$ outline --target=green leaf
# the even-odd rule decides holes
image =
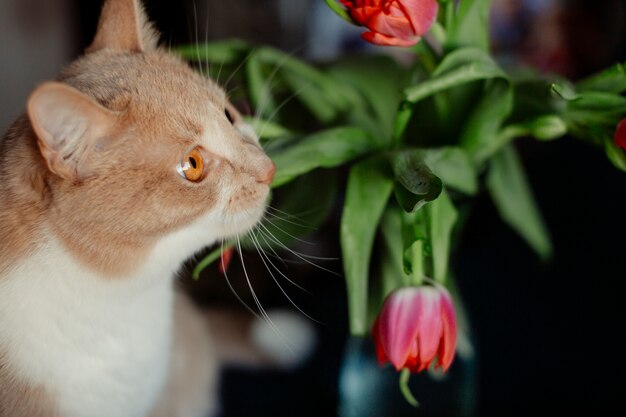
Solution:
[[[276,173],[271,187],[278,187],[292,180],[298,176],[320,167],[329,168],[337,166],[368,153],[380,146],[367,132],[355,127],[338,127],[313,134],[286,148],[270,155],[276,167]]]
[[[456,48],[460,46],[473,46],[488,52],[489,44],[489,14],[490,0],[461,0],[452,18],[448,15],[447,32],[447,49]],[[448,8],[449,15],[454,9],[454,5]]]
[[[428,221],[428,231],[432,254],[433,264],[433,278],[438,282],[444,284],[448,271],[451,237],[453,228],[458,218],[457,211],[452,202],[444,190],[438,198],[425,208]]]
[[[381,230],[384,244],[381,263],[382,271],[382,292],[380,302],[382,304],[383,299],[391,292],[397,288],[410,285],[410,284],[403,265],[403,255],[404,251],[403,244],[403,238],[402,211],[394,206],[388,206],[383,216],[381,224]]]
[[[487,186],[493,200],[503,220],[519,233],[534,250],[545,260],[552,255],[552,248],[548,233],[536,204],[519,158],[514,148],[510,145],[492,158],[491,167],[487,179]]]
[[[483,61],[470,62],[446,72],[434,76],[430,79],[414,85],[405,89],[405,97],[408,102],[415,103],[433,94],[447,89],[474,81],[500,77],[504,77],[503,73],[495,64]],[[442,65],[446,64],[446,59],[455,58],[454,54],[461,53],[455,51],[448,57],[442,61]]]
[[[567,124],[561,117],[554,115],[543,115],[522,123],[510,125],[503,128],[493,140],[483,146],[474,156],[474,160],[482,163],[490,158],[515,139],[520,137],[531,136],[537,139],[546,141],[556,139],[566,134],[568,130]]]
[[[339,113],[348,109],[353,101],[354,92],[314,67],[292,56],[275,49],[264,47],[255,52],[263,63],[271,65],[280,72],[282,78],[289,87],[295,97],[301,102],[322,122],[328,122],[336,117]]]
[[[429,78],[421,80],[404,90],[405,99],[396,118],[393,140],[395,144],[400,144],[409,125],[416,132],[420,132],[422,136],[412,143],[422,146],[443,143],[458,142],[458,137],[470,114],[476,115],[476,102],[480,100],[481,95],[490,85],[504,83],[509,84],[506,75],[486,52],[476,48],[466,47],[447,54]],[[491,109],[486,102],[483,111],[501,111],[501,109]],[[494,124],[487,115],[481,120]],[[479,130],[475,127],[472,132]]]
[[[373,121],[372,125],[375,129],[376,134],[386,138],[390,137],[393,130],[396,113],[402,97],[402,90],[406,84],[406,74],[399,65],[389,57],[367,55],[365,56],[354,56],[340,60],[329,69],[329,75],[344,85],[352,86],[356,92],[362,96],[366,106],[363,106],[368,118]]]
[[[350,330],[353,335],[362,336],[366,335],[369,329],[367,319],[369,266],[373,243],[377,228],[392,189],[393,182],[387,171],[387,165],[384,160],[376,158],[363,161],[358,163],[351,168],[348,180],[340,231],[343,264],[346,278],[350,323]]]
[[[354,20],[353,20],[348,12],[344,7],[339,4],[337,0],[325,0],[326,3],[329,7],[332,10],[341,18],[347,22],[353,24],[355,24]]]
[[[613,164],[617,168],[623,171],[626,171],[626,153],[621,148],[617,147],[611,137],[606,137],[604,141],[605,151],[608,158]]]
[[[561,116],[567,124],[568,129],[574,136],[591,141],[603,147],[605,137],[613,136],[617,123],[626,115],[626,98],[614,93],[593,92],[582,92],[578,94],[575,100],[571,100],[566,103],[565,109],[561,112]]]
[[[183,58],[192,61],[218,63],[221,65],[232,63],[241,60],[250,50],[250,46],[244,41],[237,39],[232,39],[228,40],[199,44],[183,45],[175,48],[174,51],[178,52]]]
[[[282,76],[285,81],[297,99],[304,104],[311,113],[320,121],[326,124],[333,120],[341,109],[332,102],[329,99],[317,86],[298,73],[286,72]]]
[[[462,148],[456,147],[443,147],[441,148],[427,149],[423,150],[423,159],[426,165],[432,170],[434,174],[441,178],[446,187],[453,188],[466,194],[473,195],[478,191],[477,173],[467,153]]]
[[[442,190],[442,182],[429,168],[424,162],[422,153],[418,150],[406,150],[393,153],[390,156],[390,161],[395,178],[395,184],[394,188],[397,201],[406,212],[414,212],[428,202],[437,198]]]
[[[622,93],[626,91],[626,63],[619,63],[610,68],[583,80],[577,84],[577,89],[582,92],[589,91],[594,91],[618,94]]]
[[[276,108],[272,94],[270,90],[269,81],[264,77],[262,64],[256,52],[250,55],[245,69],[248,93],[250,100],[258,115],[267,118],[272,118],[275,107]]]
[[[552,83],[551,88],[552,92],[563,99],[563,100],[570,101],[576,100],[579,97],[575,90],[573,86],[566,82],[560,83]]]
[[[296,133],[289,129],[273,121],[263,119],[251,116],[243,116],[244,121],[252,127],[262,141],[265,140],[294,137]]]
[[[504,121],[511,114],[513,103],[513,92],[508,80],[500,78],[488,84],[482,98],[470,116],[463,130],[459,141],[464,148],[471,154],[476,154],[483,148],[490,145],[494,140]]]
[[[530,135],[539,140],[547,141],[557,139],[561,137],[567,133],[567,126],[564,120],[560,117],[556,115],[545,115],[536,118],[525,124],[528,130]]]
[[[574,110],[579,109],[619,112],[623,112],[626,107],[626,98],[614,93],[592,92],[587,92],[585,93],[580,93],[575,100],[568,103],[568,108]]]
[[[301,241],[303,237],[314,232],[327,218],[334,205],[338,188],[338,180],[336,171],[325,170],[303,175],[281,188],[273,191],[272,204],[274,210],[270,209],[263,220],[263,232],[255,233],[258,243],[262,248],[280,250],[296,241]],[[242,247],[254,249],[253,241],[247,236],[241,240]],[[315,190],[315,198],[311,198],[311,190]],[[274,238],[266,237],[269,232]]]

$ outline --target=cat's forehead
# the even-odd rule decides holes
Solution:
[[[226,96],[223,90],[210,80],[200,76],[179,58],[164,52],[125,54],[104,51],[100,53],[87,55],[66,69],[62,76],[62,80],[93,97],[101,104],[113,110],[121,110],[130,109],[148,119],[157,118],[167,118],[172,124],[186,122],[199,122],[207,117],[207,111],[223,111],[226,101]]]

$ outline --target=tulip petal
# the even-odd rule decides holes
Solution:
[[[429,30],[435,21],[437,16],[439,4],[438,4],[437,0],[424,0],[418,1],[404,0],[400,0],[397,2],[406,14],[413,27],[414,33],[419,36],[421,36]]]
[[[373,31],[384,35],[391,36],[403,39],[408,39],[414,37],[415,33],[412,24],[404,17],[396,17],[382,13],[378,13],[369,21],[368,28]]]
[[[427,288],[423,288],[424,296],[421,304],[420,319],[418,325],[419,361],[426,367],[431,363],[438,351],[442,335],[443,322],[441,316],[441,297],[437,288]]]
[[[365,32],[360,36],[365,40],[369,42],[377,45],[386,46],[411,46],[417,44],[421,38],[416,36],[409,39],[402,39],[394,37],[383,35],[379,33],[369,32]]]
[[[421,298],[422,296],[420,290],[415,288],[403,288],[391,294],[385,302],[379,317],[380,321],[379,327],[381,339],[381,343],[385,350],[386,355],[397,370],[403,369],[409,357],[417,337],[420,309]]]
[[[448,370],[453,360],[456,349],[457,335],[456,321],[453,303],[451,297],[445,288],[439,287],[441,295],[441,314],[443,327],[443,331],[438,356],[439,354],[438,364],[444,371]]]

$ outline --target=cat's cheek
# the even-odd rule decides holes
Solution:
[[[232,189],[229,196],[224,209],[224,215],[227,220],[225,224],[229,224],[232,229],[231,233],[241,233],[247,231],[260,221],[265,211],[269,194],[269,187],[265,185],[256,183],[247,183]]]
[[[263,207],[269,192],[269,187],[259,184],[245,184],[233,192],[230,197],[228,203],[228,211],[234,214],[245,212],[251,212]]]

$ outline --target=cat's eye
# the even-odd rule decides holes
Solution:
[[[229,121],[230,123],[234,125],[235,121],[235,120],[231,112],[227,109],[225,109],[224,112],[226,117]]]
[[[178,165],[177,168],[178,173],[184,178],[192,182],[198,182],[203,179],[204,173],[204,160],[200,151],[197,147],[188,153],[181,161]]]

